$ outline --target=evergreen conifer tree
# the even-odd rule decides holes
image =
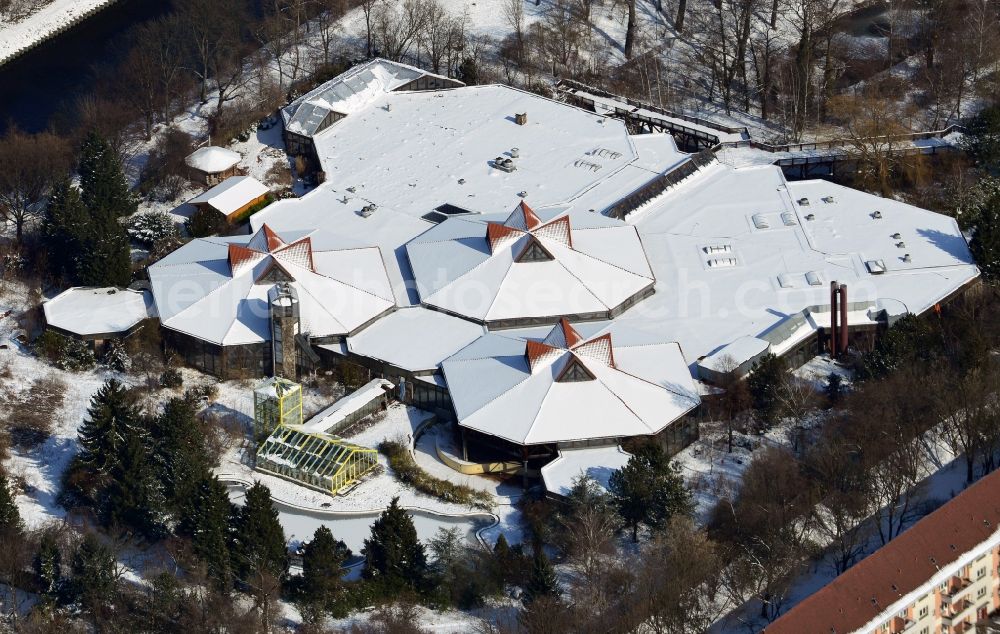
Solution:
[[[217,478],[206,472],[196,486],[184,505],[177,528],[177,534],[191,538],[194,554],[206,565],[209,576],[217,582],[220,588],[227,588],[232,584],[229,541],[228,537],[230,516],[239,515],[233,508],[225,488]]]
[[[0,469],[0,538],[6,535],[11,535],[20,533],[23,527],[21,516],[15,502],[13,493],[8,481],[6,474]]]
[[[312,540],[305,545],[303,556],[302,591],[308,601],[327,606],[336,599],[343,587],[341,567],[350,555],[350,551],[342,541],[336,540],[328,527],[320,526],[315,532]]]
[[[65,278],[75,284],[78,280],[77,273],[81,256],[87,243],[90,229],[90,218],[89,213],[81,198],[80,193],[71,183],[68,178],[55,185],[49,199],[42,231],[44,241],[47,248],[49,269],[52,275]]]
[[[178,511],[207,475],[211,467],[211,461],[204,443],[192,403],[185,399],[175,398],[167,402],[162,413],[152,421],[151,433],[154,447],[153,466],[163,486],[163,494],[170,509]]]
[[[278,514],[273,505],[269,488],[258,482],[247,490],[244,505],[239,512],[235,530],[233,554],[235,558],[234,568],[241,579],[248,580],[251,576],[261,573],[268,573],[279,579],[286,577],[288,566],[288,556],[286,542],[282,527],[278,519]]]
[[[1000,281],[1000,195],[993,197],[983,205],[978,216],[970,244],[970,250],[985,279],[993,283]]]
[[[140,424],[140,414],[134,395],[119,381],[113,378],[107,381],[97,392],[91,400],[87,418],[79,429],[80,460],[84,466],[100,474],[110,474],[115,467],[129,433]]]
[[[55,534],[51,531],[47,531],[42,534],[38,551],[34,560],[34,568],[42,593],[52,599],[56,598],[62,586],[62,555]]]
[[[140,430],[136,428],[131,428],[126,431],[126,436],[110,474],[111,478],[103,503],[102,517],[106,525],[128,527],[133,529],[148,539],[158,538],[164,531],[162,516],[163,501],[158,480],[150,467],[147,455],[147,445]]]
[[[127,230],[120,220],[136,212],[137,202],[128,187],[118,156],[108,143],[92,132],[83,144],[79,170],[83,202],[90,214],[90,228],[86,247],[82,254],[78,274],[81,284],[96,286],[127,286],[131,279],[131,262]]]
[[[787,365],[783,358],[767,353],[760,359],[747,379],[747,383],[753,402],[754,407],[766,423],[772,424],[776,422],[780,414],[781,405],[779,392],[783,383],[786,379]]]
[[[412,518],[399,506],[397,497],[392,500],[390,504],[372,525],[370,538],[365,540],[363,551],[366,563],[363,575],[367,578],[381,580],[385,591],[407,587],[418,591],[424,589],[428,571],[427,559],[424,545],[419,541]]]
[[[638,528],[641,523],[654,529],[662,529],[673,515],[689,513],[691,509],[690,497],[679,471],[659,445],[648,443],[636,451],[625,466],[610,475],[609,488],[619,515],[632,531],[633,541],[638,541]]]
[[[544,551],[540,549],[534,555],[530,575],[524,588],[523,600],[526,605],[530,605],[535,600],[542,597],[555,597],[560,594],[554,569]]]
[[[117,581],[116,564],[113,552],[92,533],[87,533],[74,554],[70,566],[70,581],[71,599],[89,608],[103,604],[110,600]]]

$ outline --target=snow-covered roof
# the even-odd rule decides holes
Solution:
[[[569,214],[536,212],[522,201],[508,216],[462,216],[449,219],[409,243],[406,248],[422,303],[444,311],[488,323],[510,320],[553,320],[561,316],[587,316],[591,318],[608,318],[613,310],[651,288],[653,279],[636,230],[620,222],[591,213]]]
[[[351,393],[346,395],[305,422],[301,427],[305,431],[312,433],[321,433],[326,432],[339,424],[352,414],[362,409],[394,388],[394,384],[387,380],[376,378]]]
[[[264,195],[269,191],[267,186],[250,176],[233,176],[192,199],[188,202],[195,205],[204,203],[228,216],[251,202]]]
[[[385,362],[408,372],[434,372],[442,361],[484,334],[483,327],[472,322],[422,307],[408,307],[395,311],[347,339],[347,348],[351,353]]]
[[[109,288],[73,287],[42,304],[46,322],[49,326],[86,338],[101,335],[114,335],[126,332],[143,320],[156,316],[152,297],[148,292],[125,289]]]
[[[186,164],[193,168],[209,174],[213,174],[223,172],[235,166],[242,158],[240,154],[236,152],[225,148],[214,146],[207,146],[198,149],[186,158]]]
[[[677,340],[693,362],[747,335],[771,341],[774,353],[780,354],[828,324],[829,282],[835,280],[848,285],[848,302],[860,308],[849,312],[848,324],[872,324],[877,312],[868,307],[888,307],[895,315],[903,305],[911,313],[921,313],[979,275],[964,238],[953,218],[824,181],[787,182],[777,166],[734,169],[717,163],[629,215],[628,222],[638,229],[656,280],[656,292],[620,317],[620,322]],[[886,263],[887,272],[873,275],[864,262],[879,258]],[[825,307],[828,315],[813,314],[809,307]]]
[[[715,372],[722,373],[734,370],[739,366],[764,354],[770,349],[770,342],[756,337],[744,336],[736,339],[700,361],[699,365]]]
[[[445,88],[465,85],[457,80],[427,72],[409,65],[377,58],[352,68],[295,100],[281,111],[287,131],[310,137],[317,132],[326,117],[332,112],[342,115],[348,115],[364,108],[381,95],[400,89],[419,79],[426,78],[435,80],[433,84]]]
[[[696,406],[700,400],[678,345],[670,342],[652,342],[646,334],[623,331],[618,342],[613,324],[587,336],[563,320],[540,339],[489,333],[441,364],[460,425],[524,445],[655,434]]]
[[[610,446],[560,450],[557,458],[541,468],[541,475],[547,491],[564,497],[568,496],[577,480],[583,476],[588,476],[604,489],[608,488],[611,475],[626,465],[632,455],[624,451],[617,445]]]
[[[283,235],[328,230],[355,242],[379,246],[397,304],[412,305],[428,300],[426,293],[466,287],[465,274],[483,281],[481,296],[505,296],[507,283],[498,287],[500,256],[491,252],[486,235],[488,222],[504,224],[508,211],[525,200],[544,224],[563,215],[570,219],[574,251],[582,251],[587,235],[602,235],[601,227],[622,226],[599,213],[686,158],[667,135],[629,135],[623,122],[505,86],[473,86],[451,90],[384,92],[358,104],[347,117],[313,138],[326,181],[303,198],[276,202],[250,219],[255,230],[265,223]],[[655,291],[615,319],[623,325],[681,345],[693,372],[696,360],[746,336],[768,340],[776,354],[784,352],[816,332],[826,318],[807,308],[827,304],[830,280],[848,284],[848,302],[869,303],[876,308],[850,311],[849,324],[872,324],[882,308],[895,315],[926,310],[979,274],[953,219],[823,181],[787,182],[777,166],[740,168],[713,163],[628,215],[627,223],[637,231],[640,248],[615,248],[600,240],[595,247],[636,259],[644,250]],[[475,212],[436,225],[423,218],[445,204]],[[470,306],[447,304],[463,315],[490,314],[481,297],[469,297]],[[613,260],[621,277],[632,279],[635,269]],[[512,158],[514,170],[499,169],[494,158]],[[866,263],[882,261],[885,271],[873,274]],[[527,113],[526,125],[518,125],[515,115]],[[530,304],[545,305],[551,297],[544,295]],[[586,252],[603,263],[608,258]],[[523,263],[524,268],[548,263]]]
[[[149,267],[150,282],[163,326],[221,345],[247,344],[270,340],[268,293],[280,281],[288,281],[297,294],[300,306],[301,331],[312,337],[345,336],[393,308],[395,304],[379,249],[356,244],[324,231],[278,234],[265,225],[252,236],[198,239],[191,242]]]

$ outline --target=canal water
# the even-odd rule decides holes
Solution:
[[[72,125],[72,106],[79,97],[89,93],[94,81],[94,67],[111,66],[128,51],[128,31],[131,27],[164,15],[171,9],[172,0],[120,0],[113,5],[0,67],[0,133],[12,124],[28,132],[42,131],[51,125],[59,127]]]

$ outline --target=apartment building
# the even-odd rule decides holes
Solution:
[[[1000,611],[1000,470],[986,476],[880,549],[795,606],[765,629],[766,634],[960,634],[976,631],[976,626]]]

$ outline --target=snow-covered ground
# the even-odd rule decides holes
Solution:
[[[16,22],[0,15],[0,65],[24,51],[29,49],[48,38],[111,4],[117,0],[55,0],[30,15]]]

